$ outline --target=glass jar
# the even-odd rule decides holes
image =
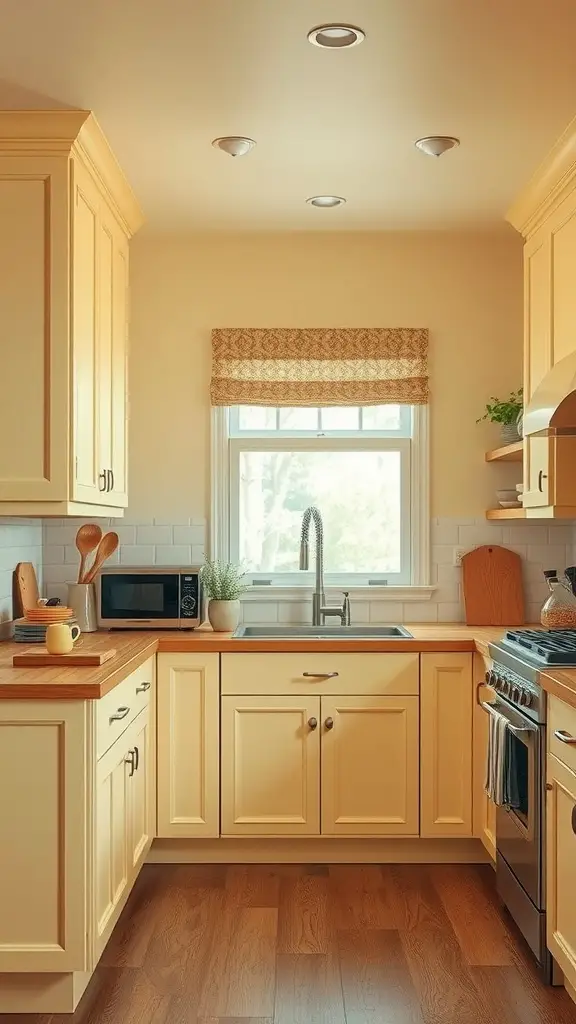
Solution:
[[[564,629],[576,629],[576,599],[566,578],[551,577],[547,579],[550,593],[541,610],[541,623],[547,630]]]

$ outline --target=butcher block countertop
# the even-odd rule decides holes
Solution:
[[[499,640],[505,631],[504,627],[474,627],[461,624],[406,625],[414,637],[402,639],[367,640],[363,639],[330,641],[279,639],[252,640],[232,639],[230,634],[213,632],[206,627],[189,633],[177,631],[148,631],[86,634],[81,638],[82,650],[87,651],[114,648],[117,652],[114,658],[99,667],[12,667],[12,656],[27,649],[25,645],[11,642],[0,643],[0,699],[10,700],[79,699],[97,699],[103,696],[158,651],[178,653],[233,652],[287,652],[304,653],[337,650],[341,652],[410,652],[477,651],[487,655],[488,643]],[[573,697],[563,696],[576,705],[576,671],[556,673],[563,681],[561,685]],[[549,678],[551,687],[554,676],[544,676],[543,683]],[[565,680],[573,676],[572,688]]]

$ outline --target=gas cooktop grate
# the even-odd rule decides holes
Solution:
[[[568,630],[541,631],[535,630],[511,630],[506,633],[505,642],[512,647],[519,647],[544,664],[557,665],[576,665],[576,630]]]

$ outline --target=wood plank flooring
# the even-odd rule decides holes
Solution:
[[[74,1015],[0,1015],[1,1024],[576,1024],[576,1008],[563,990],[545,987],[495,894],[491,868],[462,865],[207,866],[151,865],[144,868],[83,1000]]]

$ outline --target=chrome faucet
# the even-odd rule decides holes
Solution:
[[[309,540],[310,522],[313,521],[315,529],[316,545],[316,557],[315,588],[313,596],[312,625],[322,625],[327,616],[339,616],[342,625],[350,625],[351,619],[349,593],[344,591],[344,600],[341,607],[333,606],[327,606],[324,585],[324,570],[323,566],[324,546],[324,538],[322,517],[317,507],[311,505],[304,511],[302,523],[299,566],[300,570],[309,570]]]

